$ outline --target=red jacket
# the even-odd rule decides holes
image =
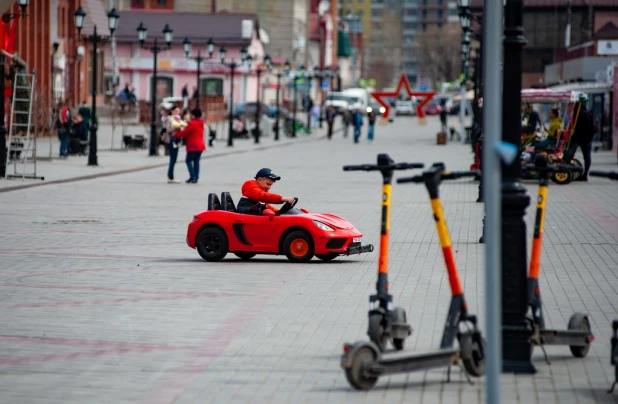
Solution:
[[[195,118],[197,119],[192,119],[184,129],[174,134],[174,138],[179,138],[186,137],[186,148],[187,152],[191,152],[204,151],[206,148],[204,140],[204,121],[200,118]]]
[[[243,196],[251,200],[256,202],[267,203],[282,203],[282,196],[278,194],[271,193],[264,191],[262,187],[258,184],[257,180],[247,180],[243,185],[241,190]],[[277,209],[267,204],[267,208],[277,212]]]

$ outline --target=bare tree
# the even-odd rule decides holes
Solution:
[[[368,76],[376,80],[376,88],[380,89],[386,87],[390,87],[401,71],[402,59],[401,49],[403,44],[402,39],[402,28],[401,11],[400,2],[384,8],[381,18],[372,19],[371,26],[371,37],[369,42],[368,67]]]
[[[54,109],[53,102],[42,94],[47,94],[47,88],[43,85],[35,94],[34,98],[32,101],[32,115],[31,120],[33,127],[30,129],[35,131],[34,136],[47,136],[49,140],[49,158],[52,159],[53,141],[53,135],[55,131],[56,115],[57,113]]]
[[[461,72],[461,59],[460,55],[461,45],[461,29],[459,25],[455,23],[449,23],[441,26],[434,25],[430,25],[425,32],[421,32],[416,35],[414,47],[418,56],[420,69],[424,77],[429,77],[435,85],[439,82],[444,81],[450,81],[456,79]]]

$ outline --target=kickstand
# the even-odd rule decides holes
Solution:
[[[549,362],[548,356],[545,349],[543,345],[542,344],[538,346],[542,347],[541,348],[544,355],[545,360],[548,365],[551,365],[550,360]]]
[[[465,369],[461,361],[458,361],[458,364],[460,368],[464,374],[467,380],[470,385],[474,385],[474,383],[470,377],[470,376],[466,370]]]
[[[618,381],[615,381],[612,385],[610,389],[606,392],[609,394],[613,393],[614,390],[618,382]]]

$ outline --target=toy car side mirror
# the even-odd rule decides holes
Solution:
[[[309,211],[308,210],[304,208],[300,208],[301,211],[305,213],[309,213]]]
[[[271,220],[274,219],[275,215],[275,212],[273,210],[269,209],[265,209],[262,213],[264,214],[262,215],[269,217]]]

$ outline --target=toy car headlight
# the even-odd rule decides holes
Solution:
[[[331,227],[322,222],[315,220],[313,220],[314,225],[315,225],[322,230],[327,231],[333,231],[335,230]]]
[[[381,114],[384,114],[386,112],[386,108],[382,106],[381,108],[380,106],[380,110],[379,110]]]

